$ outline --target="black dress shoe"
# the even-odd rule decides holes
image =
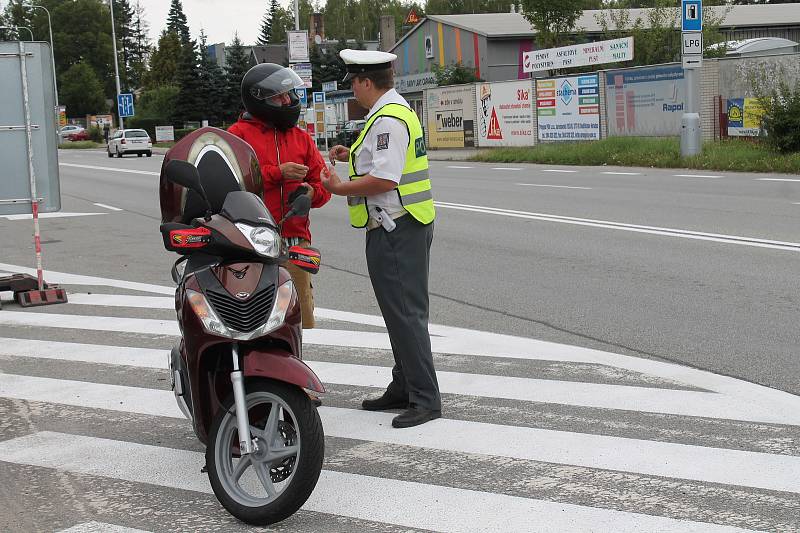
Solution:
[[[379,411],[395,409],[406,409],[408,406],[408,399],[389,395],[386,391],[381,397],[374,399],[367,399],[362,402],[362,409],[370,411]]]
[[[404,428],[416,426],[441,417],[441,410],[432,410],[416,407],[410,407],[403,413],[399,415],[392,420],[392,426],[395,428]]]

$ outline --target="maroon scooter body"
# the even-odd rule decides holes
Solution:
[[[179,279],[175,303],[182,339],[172,351],[170,363],[176,397],[184,412],[191,417],[196,435],[205,445],[212,424],[225,398],[231,394],[232,344],[237,343],[245,379],[264,378],[285,382],[320,394],[325,390],[317,376],[302,360],[302,334],[300,305],[296,293],[292,295],[283,324],[264,335],[245,340],[238,340],[208,331],[188,299],[187,290],[201,293],[226,326],[237,331],[253,331],[269,317],[278,289],[292,277],[280,264],[286,257],[267,259],[259,256],[234,222],[220,214],[187,222],[185,212],[188,190],[166,180],[162,167],[161,200],[163,223],[161,229],[166,249],[190,256]],[[230,179],[230,189],[239,190],[262,184],[258,166],[253,164],[255,154],[246,142],[215,128],[203,128],[178,143],[167,155],[167,160],[192,156],[202,178],[215,180],[215,176],[203,176],[203,169],[225,169],[220,161],[233,168],[225,178]],[[196,247],[185,247],[185,234],[194,231],[209,232]],[[219,199],[209,199],[210,203],[220,205]]]

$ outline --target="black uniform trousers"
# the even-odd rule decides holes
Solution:
[[[392,397],[408,398],[410,403],[424,409],[441,410],[441,400],[432,358],[430,338],[428,329],[429,307],[428,281],[429,275],[430,249],[433,238],[433,223],[424,225],[409,214],[395,219],[396,227],[392,232],[388,232],[382,227],[367,231],[366,242],[366,255],[369,274],[377,300],[387,327],[395,362],[392,373],[393,379],[387,390]]]

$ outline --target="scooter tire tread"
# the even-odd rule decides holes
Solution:
[[[298,387],[281,382],[262,378],[248,380],[245,385],[248,392],[265,391],[278,395],[289,404],[298,420],[299,425],[306,428],[306,434],[301,434],[302,444],[299,462],[301,470],[296,471],[291,483],[275,501],[264,508],[256,508],[244,506],[235,501],[227,495],[217,477],[214,443],[224,416],[217,416],[212,425],[206,450],[206,463],[208,467],[208,476],[215,494],[222,505],[236,518],[251,525],[263,526],[279,522],[293,515],[308,500],[316,485],[321,471],[324,458],[324,433],[319,415],[316,408],[306,394]],[[232,393],[223,404],[227,411],[233,404],[233,398]]]

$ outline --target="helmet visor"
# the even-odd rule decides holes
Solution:
[[[253,97],[259,100],[265,101],[273,97],[294,91],[294,89],[304,87],[304,82],[294,71],[288,68],[284,68],[273,73],[251,87],[250,92]]]

